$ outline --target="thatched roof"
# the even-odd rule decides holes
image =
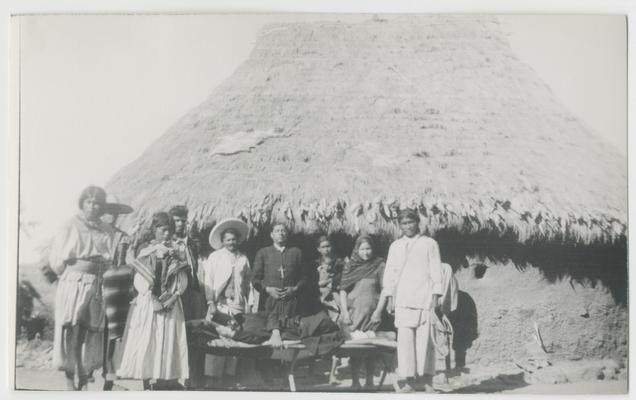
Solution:
[[[356,231],[396,228],[395,214],[398,207],[417,206],[430,233],[442,227],[457,227],[465,231],[492,230],[518,232],[520,242],[535,238],[585,242],[611,242],[626,235],[627,186],[626,159],[582,124],[559,101],[531,68],[516,58],[494,17],[456,16],[388,17],[355,24],[335,22],[277,25],[264,28],[249,58],[203,103],[184,116],[136,160],[117,173],[107,188],[138,211],[126,220],[128,227],[173,204],[187,204],[194,220],[239,216],[258,227],[274,218],[289,222],[296,230],[309,231],[317,229]]]

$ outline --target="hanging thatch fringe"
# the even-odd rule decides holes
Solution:
[[[451,204],[428,198],[423,201],[410,200],[401,202],[393,199],[385,201],[379,200],[348,204],[346,200],[301,202],[295,204],[282,200],[281,196],[267,195],[260,202],[233,210],[208,203],[190,209],[191,220],[201,226],[212,219],[218,220],[229,217],[238,217],[247,222],[255,233],[275,222],[284,222],[294,231],[303,233],[344,231],[351,234],[387,232],[397,235],[399,231],[397,216],[400,209],[409,207],[417,209],[420,215],[423,229],[431,235],[442,229],[455,228],[466,234],[488,231],[503,235],[513,231],[520,242],[547,241],[588,244],[595,243],[613,243],[618,240],[624,240],[627,234],[627,225],[611,215],[576,214],[572,212],[557,216],[544,209],[525,210],[518,208],[509,200],[492,199],[465,204]],[[149,222],[152,211],[143,208],[136,213],[136,219],[127,221],[131,227]]]

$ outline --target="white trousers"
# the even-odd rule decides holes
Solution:
[[[435,374],[435,363],[436,359],[434,347],[430,335],[430,328],[428,319],[424,310],[396,307],[395,316],[395,324],[397,328],[397,341],[398,375],[402,378],[407,378]]]

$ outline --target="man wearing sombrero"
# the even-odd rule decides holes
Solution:
[[[216,249],[201,266],[201,279],[204,288],[208,309],[206,319],[211,320],[217,311],[236,317],[248,311],[251,288],[249,279],[250,265],[246,256],[239,251],[238,246],[246,239],[249,232],[249,228],[246,223],[238,219],[227,219],[218,223],[210,232],[209,241],[212,248]],[[217,386],[222,383],[224,375],[234,376],[237,362],[236,358],[207,355],[205,361],[205,376],[211,376],[211,386]]]

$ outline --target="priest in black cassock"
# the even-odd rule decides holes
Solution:
[[[307,284],[307,275],[302,260],[302,254],[299,248],[286,246],[289,233],[285,224],[278,223],[273,225],[271,235],[273,245],[259,250],[256,254],[252,271],[252,286],[264,296],[264,311],[275,314],[275,319],[291,317],[299,314],[298,298]]]

